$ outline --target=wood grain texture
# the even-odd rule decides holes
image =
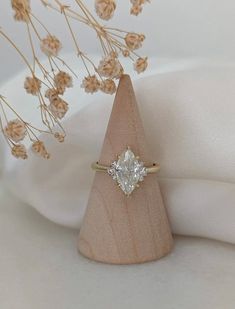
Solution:
[[[128,199],[110,176],[106,173],[96,172],[89,199],[87,209],[80,232],[78,244],[79,251],[85,256],[93,260],[107,263],[118,264],[129,264],[140,263],[158,259],[170,252],[173,242],[165,207],[164,207],[158,183],[156,174],[149,174]],[[150,165],[157,159],[151,157],[147,144],[134,92],[129,75],[124,75],[120,81],[104,141],[99,162],[100,164],[110,165],[127,146],[131,147],[135,154],[140,156],[141,160],[145,162],[145,165]]]

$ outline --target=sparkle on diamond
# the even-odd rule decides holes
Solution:
[[[108,172],[117,183],[126,195],[130,195],[132,192],[137,186],[139,182],[143,181],[144,178],[147,174],[146,168],[144,166],[143,162],[141,162],[137,159],[132,151],[129,148],[123,152],[120,156],[118,160],[112,163],[110,168],[109,168]]]

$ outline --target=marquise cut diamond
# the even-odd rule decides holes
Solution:
[[[142,161],[141,163],[129,147],[128,149],[123,152],[119,157],[118,161],[113,162],[108,170],[109,175],[111,175],[113,179],[117,182],[119,186],[126,195],[130,195],[137,186],[138,188],[138,183],[144,180],[144,178],[147,174],[147,170]]]

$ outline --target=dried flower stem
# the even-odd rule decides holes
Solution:
[[[34,74],[34,72],[31,66],[28,61],[24,55],[16,45],[10,38],[11,37],[7,36],[0,28],[0,35],[7,40],[18,53],[29,69],[31,72],[33,76]]]
[[[4,136],[12,150],[12,154],[17,158],[27,159],[27,152],[25,146],[20,142],[27,136],[32,143],[33,151],[46,159],[50,157],[42,141],[39,140],[37,134],[42,132],[52,134],[60,143],[64,140],[65,132],[60,123],[60,119],[65,115],[68,110],[68,104],[62,98],[66,89],[73,86],[72,77],[66,72],[62,70],[61,65],[67,69],[76,77],[76,73],[65,62],[59,55],[62,44],[59,40],[32,11],[30,4],[30,0],[11,0],[15,20],[26,23],[26,32],[30,49],[32,53],[32,66],[30,62],[12,40],[0,29],[0,34],[18,53],[26,65],[30,72],[30,76],[27,76],[24,83],[24,87],[27,93],[38,98],[41,120],[47,130],[42,130],[38,129],[31,124],[23,120],[17,112],[11,106],[3,96],[0,96],[0,127]],[[141,47],[145,36],[119,29],[105,26],[100,23],[98,17],[106,21],[111,18],[116,8],[115,0],[95,0],[95,9],[98,16],[97,18],[92,14],[90,9],[86,6],[83,0],[75,0],[75,7],[73,8],[63,3],[63,0],[40,0],[43,5],[49,9],[63,15],[69,34],[75,47],[76,53],[81,60],[84,67],[88,75],[82,80],[82,87],[89,93],[94,93],[100,90],[108,94],[113,94],[116,90],[116,85],[115,80],[120,78],[124,70],[119,60],[119,56],[129,57],[134,63],[134,69],[139,73],[144,71],[147,66],[147,57],[141,58],[135,50]],[[102,58],[97,66],[92,60],[82,49],[72,26],[71,19],[84,24],[95,31],[102,53]],[[132,5],[131,14],[138,15],[142,10],[142,6],[149,0],[130,0]],[[47,62],[43,63],[39,60],[37,44],[39,44],[41,50],[47,58]],[[5,109],[13,113],[16,119],[9,121]],[[63,133],[53,131],[56,124]],[[44,77],[41,79],[37,76],[37,72]],[[7,124],[4,129],[4,122]]]

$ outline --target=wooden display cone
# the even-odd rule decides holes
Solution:
[[[127,197],[111,177],[105,172],[96,172],[88,203],[87,209],[80,232],[78,246],[80,252],[85,256],[93,260],[107,263],[118,264],[132,264],[145,262],[159,259],[171,251],[173,242],[165,207],[164,207],[158,183],[156,174],[150,174],[145,177],[144,181],[140,183],[140,187],[134,190],[129,198]],[[120,154],[129,146],[136,156],[137,154],[146,165],[152,165],[155,158],[152,158],[147,147],[144,131],[131,81],[129,75],[124,75],[120,81],[104,141],[99,163],[108,166],[117,159],[117,155]]]

